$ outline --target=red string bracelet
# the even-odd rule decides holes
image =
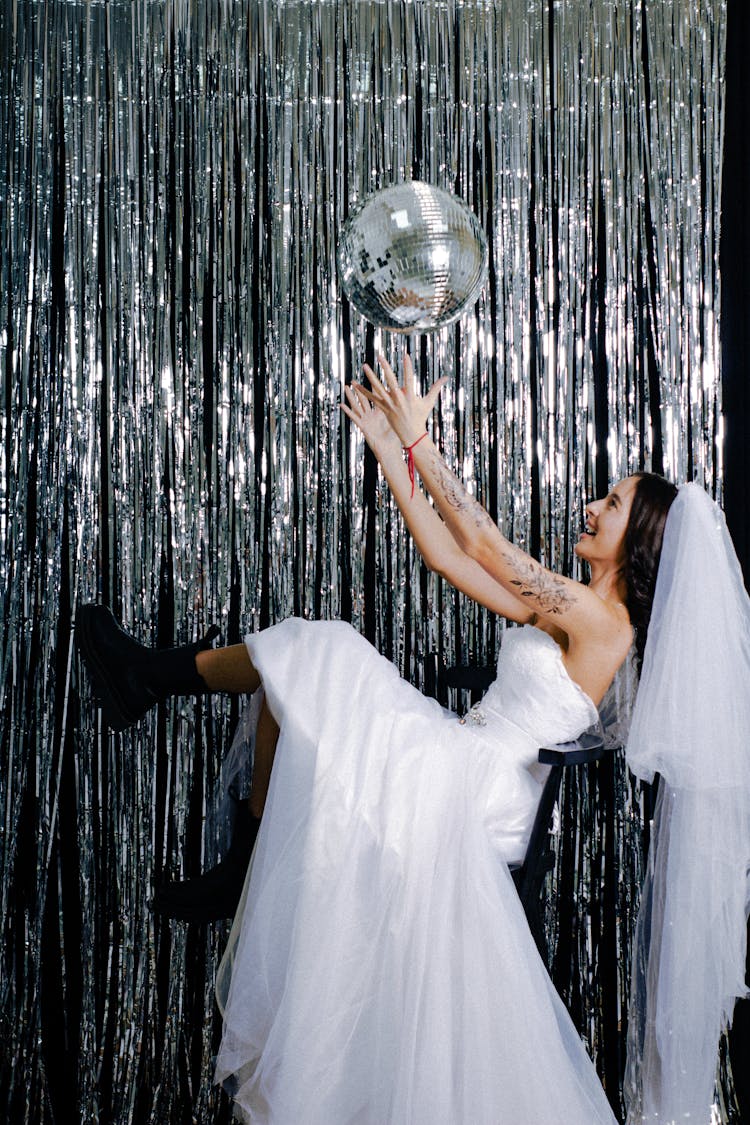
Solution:
[[[402,447],[407,454],[407,462],[409,478],[411,483],[411,498],[413,498],[415,489],[415,468],[413,450],[428,434],[426,430],[421,436],[414,441],[411,445]]]

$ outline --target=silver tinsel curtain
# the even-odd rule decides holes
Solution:
[[[496,653],[500,625],[422,568],[369,455],[338,411],[343,386],[378,347],[397,360],[408,342],[424,380],[451,374],[434,427],[448,456],[512,537],[548,563],[569,571],[584,499],[640,466],[721,490],[718,234],[723,112],[725,0],[235,0],[1,0],[0,7],[0,595],[0,837],[2,944],[0,968],[0,1114],[8,1121],[172,1122],[228,1120],[229,1106],[210,1083],[219,1027],[211,989],[226,930],[157,922],[148,908],[154,880],[200,870],[216,849],[209,815],[238,704],[217,698],[178,701],[119,737],[99,725],[72,647],[75,606],[93,598],[111,604],[130,630],[154,645],[193,638],[217,621],[227,642],[289,614],[349,618],[418,685],[426,653],[485,661]],[[575,779],[566,795],[549,921],[555,976],[619,1110],[629,942],[641,861],[643,802],[616,756],[597,773]],[[426,179],[461,195],[479,215],[490,244],[490,277],[477,307],[453,329],[407,341],[372,331],[342,299],[335,270],[335,237],[351,205],[369,191],[407,177]]]

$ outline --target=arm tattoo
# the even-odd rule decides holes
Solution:
[[[438,454],[432,454],[433,469],[443,494],[443,497],[435,497],[439,508],[441,499],[456,512],[464,512],[472,519],[478,528],[495,525],[488,513],[476,499],[469,494],[455,475],[450,472]]]
[[[573,606],[577,600],[575,595],[562,579],[550,573],[532,560],[508,551],[503,553],[503,558],[519,577],[510,580],[512,585],[518,587],[520,596],[526,598],[534,598],[543,613],[553,615],[561,614]]]
[[[522,552],[511,549],[502,552],[502,557],[516,577],[510,579],[511,585],[518,588],[518,595],[523,598],[534,598],[542,614],[557,615],[562,614],[576,604],[578,598],[564,580],[548,571]],[[444,505],[472,519],[477,528],[490,527],[497,528],[493,520],[479,502],[468,493],[458,478],[450,471],[437,453],[432,453],[432,468],[441,492],[440,496],[433,495],[439,511]]]

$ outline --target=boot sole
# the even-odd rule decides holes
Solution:
[[[142,716],[143,712],[133,713],[119,689],[116,675],[98,657],[98,652],[93,633],[93,623],[103,610],[108,613],[106,607],[95,605],[83,605],[77,609],[75,625],[75,637],[76,643],[90,678],[96,703],[107,725],[116,732],[122,731],[135,724]]]

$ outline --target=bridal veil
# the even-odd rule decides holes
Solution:
[[[647,781],[661,778],[634,948],[626,1086],[629,1125],[651,1122],[709,1124],[713,1102],[718,1043],[722,1029],[730,1020],[736,998],[746,996],[745,968],[750,852],[750,603],[722,512],[698,485],[682,485],[667,518],[652,615],[627,749],[627,761],[634,774]]]

